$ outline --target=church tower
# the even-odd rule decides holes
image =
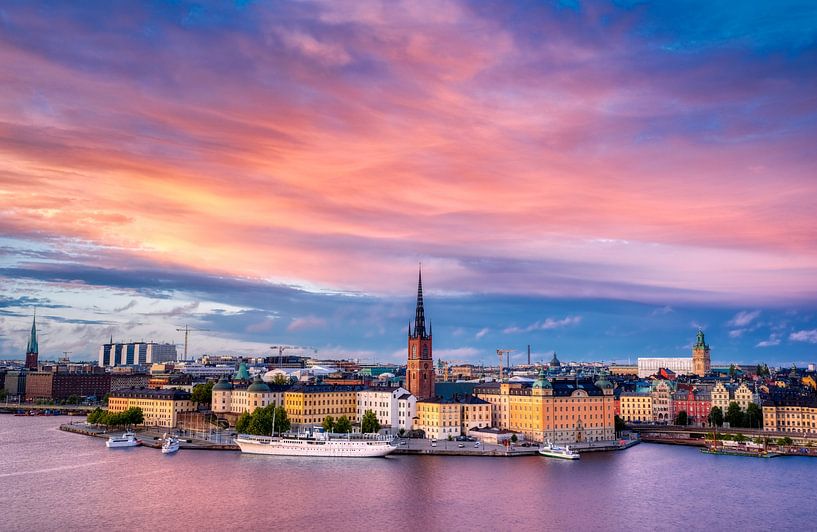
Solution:
[[[411,323],[409,323],[408,334],[408,357],[406,375],[406,388],[419,400],[433,398],[435,394],[435,374],[432,355],[432,335],[431,327],[426,331],[424,312],[422,286],[422,277],[420,272],[418,282],[418,288],[416,310],[413,331]]]
[[[30,370],[37,370],[38,366],[38,347],[36,327],[36,314],[35,312],[29,339],[27,345],[25,360],[25,367]]]
[[[703,331],[699,329],[697,333],[697,338],[696,343],[693,347],[692,352],[693,370],[693,374],[703,377],[709,372],[711,367],[710,354],[710,347],[705,342]]]

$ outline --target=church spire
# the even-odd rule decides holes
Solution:
[[[427,338],[425,324],[423,300],[422,283],[422,272],[420,268],[418,280],[418,288],[416,310],[413,336],[423,338]]]
[[[36,310],[35,310],[30,336],[28,340],[26,354],[38,354],[38,345],[36,327]]]

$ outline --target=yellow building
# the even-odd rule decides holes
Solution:
[[[603,376],[595,383],[589,380],[559,379],[551,383],[542,370],[532,386],[516,383],[486,384],[475,389],[475,395],[491,404],[493,425],[498,428],[523,433],[528,440],[539,442],[547,440],[560,443],[611,440],[615,438],[613,385]]]
[[[791,396],[764,401],[762,408],[764,431],[799,433],[809,435],[817,435],[817,399],[813,396],[808,397],[798,396]]]
[[[413,428],[425,431],[426,438],[443,439],[467,434],[472,428],[485,428],[491,425],[491,407],[488,402],[473,396],[467,396],[466,398],[457,400],[449,400],[438,398],[424,400],[416,402],[417,416],[417,422]]]
[[[813,375],[807,375],[803,377],[802,376],[801,383],[805,386],[809,387],[813,390],[817,391],[817,380],[815,380],[815,376]]]
[[[317,385],[303,386],[297,385],[284,392],[284,407],[293,426],[299,425],[306,426],[319,426],[327,415],[336,418],[345,416],[353,423],[359,422],[358,415],[358,392],[365,388],[361,386],[327,385]]]
[[[138,407],[142,410],[144,418],[143,424],[147,426],[175,427],[177,423],[179,414],[185,412],[192,412],[196,410],[195,404],[191,400],[191,394],[180,390],[165,390],[139,389],[133,388],[113,391],[109,394],[108,411],[114,413],[122,412],[133,407]]]
[[[655,421],[654,414],[654,399],[652,395],[648,393],[622,392],[620,396],[620,418],[626,422],[633,422],[652,423]]]
[[[289,389],[288,385],[282,386],[265,384],[258,375],[247,388],[236,388],[224,377],[212,387],[211,409],[214,413],[228,417],[236,417],[245,412],[251,414],[258,408],[262,408],[272,404],[280,407],[283,403],[285,390]]]

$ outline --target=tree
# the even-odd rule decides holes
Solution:
[[[366,410],[361,421],[361,431],[364,433],[376,433],[380,431],[381,426],[375,414],[372,410]]]
[[[739,442],[743,442],[747,441],[747,437],[741,433],[739,433],[734,437],[734,441]]]
[[[191,396],[191,400],[199,405],[204,404],[211,404],[212,400],[212,390],[214,385],[214,381],[209,381],[204,384],[198,384],[193,387]]]
[[[723,413],[720,407],[713,406],[710,410],[707,420],[710,425],[721,426],[723,425],[724,418]]]
[[[761,428],[763,425],[763,417],[761,408],[755,403],[750,403],[747,408],[745,416],[746,420],[746,425],[750,428]]]
[[[405,432],[405,428],[400,428],[398,432],[398,436],[402,438],[404,435],[406,431]]]
[[[101,408],[98,407],[88,414],[87,419],[87,423],[94,424],[100,424],[106,414]]]
[[[273,431],[273,415],[275,412],[275,404],[270,404],[270,405],[256,409],[251,416],[247,431],[250,434],[271,436]]]
[[[740,427],[744,426],[744,415],[741,407],[734,401],[729,404],[725,417],[725,421],[729,422],[730,427]]]
[[[777,440],[777,444],[781,446],[793,445],[793,441],[790,437],[786,437],[780,438]]]
[[[621,434],[622,431],[626,429],[626,424],[623,419],[622,419],[617,415],[615,415],[614,420],[615,432],[617,436]]]
[[[274,429],[275,433],[279,433],[279,434],[288,432],[291,428],[291,423],[289,419],[286,411],[283,406],[279,406],[275,409],[274,422],[275,424]],[[337,424],[335,428],[337,431]]]
[[[688,417],[687,412],[682,410],[682,411],[678,412],[678,413],[675,419],[675,424],[678,425],[685,426],[689,424],[689,420]]]
[[[245,411],[239,417],[236,422],[235,428],[238,433],[242,433],[246,434],[248,430],[251,419],[251,417],[249,413]]]
[[[517,443],[518,439],[517,435],[515,433],[513,433],[510,439],[513,444]]]
[[[335,420],[333,416],[327,415],[324,419],[322,423],[322,427],[325,431],[330,433],[334,432],[335,424]]]
[[[273,378],[270,384],[282,386],[280,385],[287,385],[291,383],[290,378],[286,375],[282,374],[278,374],[273,377]]]
[[[352,426],[350,421],[346,415],[340,417],[336,420],[335,427],[335,432],[340,433],[348,433],[352,431]]]

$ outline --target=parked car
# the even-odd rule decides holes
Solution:
[[[431,443],[431,447],[436,447],[437,443],[436,445],[436,441],[432,441]]]
[[[479,448],[480,446],[480,442],[476,442],[474,445],[475,448]]]
[[[464,444],[463,443],[459,443],[458,446],[459,448],[463,448],[464,446]]]

